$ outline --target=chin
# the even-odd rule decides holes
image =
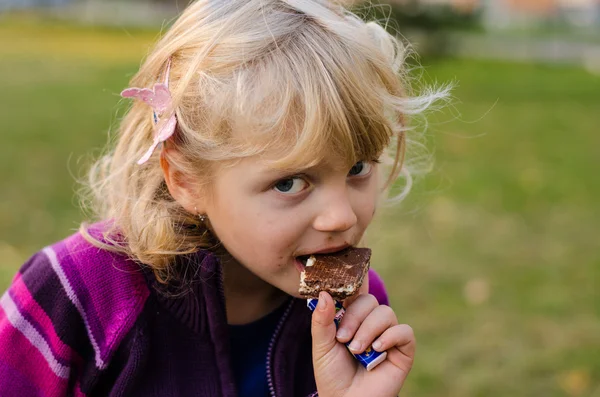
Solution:
[[[285,273],[266,281],[274,287],[278,289],[284,293],[295,298],[299,298],[303,299],[299,292],[300,284],[300,272],[295,270],[291,271],[286,271]]]
[[[295,298],[304,299],[306,299],[302,297],[298,291],[294,291],[294,293],[289,293],[288,291],[288,295],[290,295]]]
[[[299,279],[293,284],[282,285],[280,289],[288,295],[289,295],[295,298],[302,298],[302,297],[299,292]]]

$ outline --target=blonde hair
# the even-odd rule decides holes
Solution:
[[[327,156],[338,155],[351,165],[360,160],[388,159],[389,173],[384,188],[389,188],[401,173],[409,177],[399,197],[404,197],[410,187],[409,171],[402,167],[407,144],[407,116],[420,113],[436,100],[447,95],[445,90],[431,90],[418,97],[411,97],[404,68],[406,48],[377,23],[364,21],[338,4],[324,0],[198,0],[189,6],[161,39],[131,81],[131,86],[151,87],[162,78],[169,58],[171,62],[169,80],[177,122],[176,135],[167,142],[178,156],[163,153],[167,160],[208,189],[212,167],[217,163],[260,154],[267,149],[280,148],[286,154],[273,165],[285,169],[316,164]],[[158,150],[143,166],[136,163],[153,141],[152,108],[136,100],[120,124],[116,147],[93,166],[89,175],[89,185],[92,195],[92,208],[100,219],[109,219],[112,225],[101,240],[91,236],[82,224],[81,232],[96,245],[122,252],[152,268],[159,280],[166,282],[172,277],[170,265],[176,257],[208,247],[212,242],[196,216],[185,211],[169,194],[164,179]]]

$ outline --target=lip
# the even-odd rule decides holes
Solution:
[[[317,250],[304,253],[302,253],[296,256],[296,258],[302,256],[310,255],[315,254],[324,254],[336,252],[340,251],[347,248],[351,246],[351,245],[346,243],[346,244],[341,245],[333,247],[325,247]]]
[[[294,263],[297,270],[301,273],[305,270],[305,267],[300,260],[296,257],[295,259],[294,257]]]

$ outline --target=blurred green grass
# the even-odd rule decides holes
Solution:
[[[435,145],[436,167],[403,204],[382,210],[368,237],[374,251],[373,266],[384,275],[398,318],[414,327],[419,343],[417,361],[403,395],[460,397],[475,396],[600,396],[600,261],[598,235],[600,228],[598,161],[600,154],[600,77],[576,68],[448,59],[425,62],[426,80],[457,81],[454,106],[430,116],[428,133]],[[82,218],[75,195],[74,176],[83,176],[79,166],[106,144],[108,129],[119,120],[118,96],[156,36],[156,32],[97,29],[60,25],[21,18],[0,20],[0,115],[3,143],[0,147],[0,175],[4,196],[0,203],[0,292],[5,289],[20,264],[35,251],[73,232]]]

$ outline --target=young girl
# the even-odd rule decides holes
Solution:
[[[397,396],[414,361],[415,339],[409,325],[401,325],[389,305],[380,279],[372,271],[358,296],[343,303],[348,310],[337,331],[334,322],[334,301],[323,292],[312,315],[297,292],[303,264],[297,257],[315,253],[327,253],[358,245],[375,212],[379,197],[400,173],[406,145],[404,115],[421,111],[437,94],[409,99],[399,75],[404,60],[401,45],[375,23],[366,23],[328,0],[200,0],[191,4],[159,42],[122,95],[134,101],[122,122],[115,149],[92,168],[90,182],[100,223],[82,226],[78,233],[37,253],[21,268],[0,302],[0,396],[301,396],[318,395],[322,397]],[[352,341],[348,348],[355,353],[371,348],[387,352],[387,359],[369,373],[348,353],[345,343]]]

